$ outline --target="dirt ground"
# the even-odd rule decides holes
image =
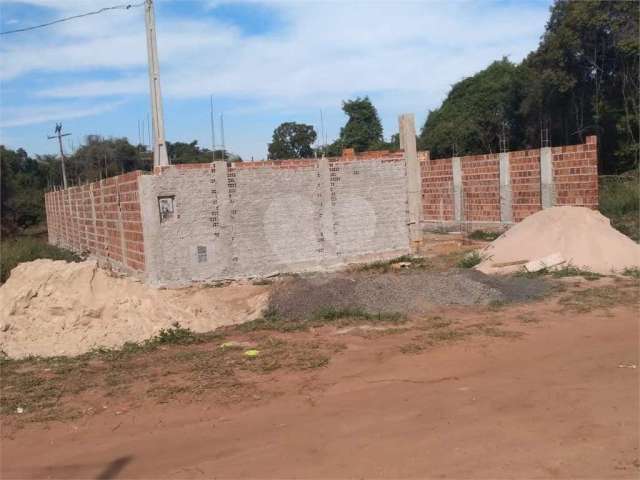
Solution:
[[[405,319],[376,318],[325,319],[302,328],[288,329],[276,320],[233,327],[197,341],[161,344],[155,349],[80,359],[9,362],[3,365],[2,478],[424,478],[639,478],[638,281],[606,278],[591,281],[567,278],[553,281],[552,293],[532,303],[437,307],[427,315]],[[257,358],[243,355],[247,347],[259,350]]]

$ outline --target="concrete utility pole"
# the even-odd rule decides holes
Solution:
[[[151,103],[153,130],[153,150],[154,166],[164,166],[169,164],[165,141],[163,114],[160,83],[159,63],[157,49],[155,18],[153,4],[153,0],[145,0],[145,19],[149,72]]]
[[[417,252],[422,242],[423,237],[422,232],[422,223],[421,174],[420,163],[417,156],[415,124],[415,119],[413,114],[402,114],[399,118],[399,139],[403,149],[406,163],[407,179],[409,230],[410,242],[413,252]]]
[[[62,134],[62,124],[57,122],[55,129],[55,135],[46,137],[49,139],[58,139],[59,147],[60,151],[62,172],[63,180],[63,186],[66,190],[67,186],[67,180],[65,164],[65,157],[63,149],[62,141],[62,137],[71,135],[71,133]]]
[[[215,131],[214,112],[213,99],[213,95],[211,95],[210,98],[210,116],[211,130],[212,152],[212,161],[215,161]]]

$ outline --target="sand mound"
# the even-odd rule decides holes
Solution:
[[[160,329],[169,327],[175,322],[198,332],[210,331],[220,326],[244,322],[258,317],[268,300],[268,287],[240,284],[217,288],[194,287],[178,290],[154,290],[131,278],[116,278],[98,267],[94,261],[75,263],[43,259],[21,264],[13,270],[9,279],[0,289],[2,321],[0,325],[0,348],[11,357],[19,358],[30,355],[50,356],[59,355],[77,355],[96,347],[117,347],[127,342],[139,342],[155,336]]]
[[[549,263],[557,263],[561,266],[569,265],[603,274],[609,274],[622,271],[626,268],[640,267],[640,246],[624,235],[611,227],[609,219],[598,212],[584,207],[563,206],[546,209],[532,215],[514,226],[486,247],[481,253],[485,260],[475,268],[485,273],[504,273],[521,269],[528,262],[549,259]]]

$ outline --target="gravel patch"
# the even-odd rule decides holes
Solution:
[[[285,318],[295,319],[308,318],[322,310],[331,307],[338,309],[361,309],[369,313],[393,313],[414,314],[427,312],[433,305],[487,305],[500,302],[524,301],[538,298],[546,293],[549,285],[542,279],[518,278],[514,277],[502,278],[491,277],[473,270],[455,270],[444,273],[417,271],[377,274],[344,272],[291,278],[276,284],[270,298],[269,306]]]

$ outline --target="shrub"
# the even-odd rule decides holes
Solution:
[[[70,262],[82,261],[81,257],[70,251],[53,246],[46,243],[33,237],[16,237],[11,239],[5,240],[0,244],[0,282],[4,283],[10,275],[11,270],[20,263],[26,262],[42,258],[46,258],[54,260],[64,260]]]
[[[464,268],[468,269],[472,268],[477,265],[483,260],[481,255],[476,251],[475,251],[466,255],[458,262],[457,266],[460,268]]]

